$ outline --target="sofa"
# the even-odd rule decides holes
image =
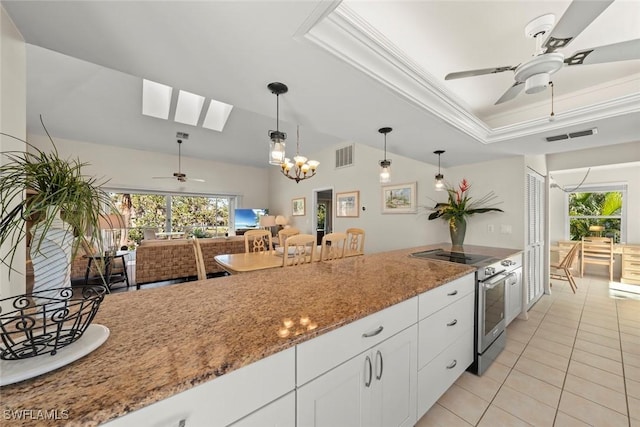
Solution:
[[[174,240],[143,240],[136,250],[136,283],[138,287],[142,284],[160,281],[197,277],[197,270],[194,246],[191,240],[185,239],[178,239]],[[221,254],[238,253],[244,252],[244,237],[235,236],[226,238],[211,238],[199,239],[207,276],[225,272],[215,261],[214,257]]]

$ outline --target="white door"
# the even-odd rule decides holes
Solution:
[[[524,269],[527,309],[531,307],[542,295],[544,291],[544,255],[545,251],[544,238],[544,222],[545,200],[544,177],[532,170],[527,170],[526,181],[526,211],[528,228],[526,233],[525,250]]]

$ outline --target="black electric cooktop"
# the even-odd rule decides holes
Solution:
[[[456,252],[446,251],[442,249],[431,250],[413,253],[410,255],[413,257],[439,260],[463,264],[476,265],[493,257],[490,256],[477,254],[468,254],[460,252]]]

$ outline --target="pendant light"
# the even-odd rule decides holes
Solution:
[[[433,153],[438,155],[438,173],[435,177],[435,187],[436,191],[444,191],[445,187],[444,182],[444,178],[440,170],[440,156],[446,151],[444,150],[437,150]]]
[[[272,93],[276,95],[277,114],[276,119],[276,131],[270,130],[269,132],[269,136],[271,140],[269,154],[269,164],[281,166],[285,159],[285,147],[286,133],[279,131],[279,95],[287,92],[288,88],[285,84],[277,82],[268,84],[268,88]]]
[[[383,127],[378,130],[378,132],[384,134],[384,160],[379,161],[380,169],[380,183],[388,183],[390,180],[390,170],[391,160],[386,159],[386,135],[393,130],[391,127]]]

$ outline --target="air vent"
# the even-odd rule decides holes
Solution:
[[[544,138],[548,141],[546,142],[551,142],[576,138],[593,135],[599,133],[596,127],[591,129],[574,132],[567,134],[562,134],[548,137]]]
[[[177,132],[176,137],[180,139],[184,139],[185,140],[189,138],[189,134],[184,132]]]
[[[335,167],[338,168],[352,166],[354,162],[354,145],[350,145],[336,150],[335,155]]]

